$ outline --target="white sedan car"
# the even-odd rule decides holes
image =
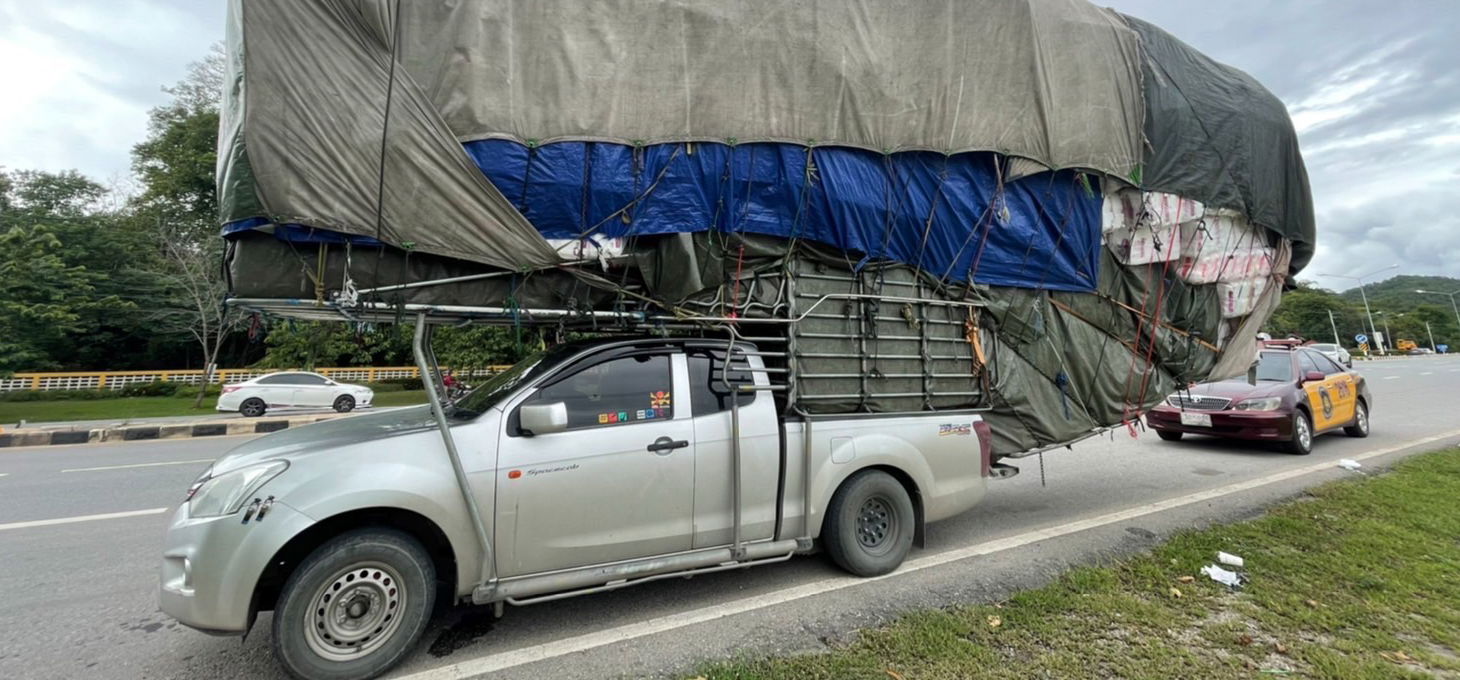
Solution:
[[[243,382],[224,386],[215,408],[219,411],[238,412],[247,417],[259,417],[269,410],[331,408],[338,412],[348,412],[358,407],[370,407],[374,391],[364,386],[337,382],[317,373],[295,371],[272,373]]]

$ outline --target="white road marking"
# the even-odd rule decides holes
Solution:
[[[64,469],[60,472],[66,473],[75,472],[100,471],[149,467],[191,464],[208,463],[213,462],[214,459],[194,459],[196,460],[175,461],[109,466],[94,467],[74,469]]]
[[[0,477],[3,477],[8,476],[9,473],[0,473]]]
[[[1388,380],[1396,379],[1400,377],[1398,376],[1384,376],[1383,379]]]
[[[1422,372],[1419,374],[1423,376],[1426,375],[1431,375],[1434,373],[1431,371],[1424,371],[1426,372]]]
[[[619,626],[604,630],[481,657],[414,673],[397,680],[458,680],[635,639],[876,581],[891,578],[973,557],[991,554],[1248,490],[1313,473],[1334,469],[1337,463],[1329,461],[1249,480],[1072,522],[1065,522],[1042,529],[911,560],[891,574],[872,578],[836,577],[760,595]],[[1458,429],[1417,440],[1352,456],[1353,460],[1364,460],[1460,435]]]
[[[0,531],[85,522],[134,517],[159,514],[168,511],[166,507],[141,510],[80,516],[52,519],[0,524]]]

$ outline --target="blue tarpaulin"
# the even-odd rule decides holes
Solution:
[[[947,281],[1086,292],[1096,287],[1102,196],[1076,171],[1043,172],[999,185],[1000,156],[990,153],[903,152],[884,154],[843,147],[808,147],[782,143],[718,144],[665,144],[640,147],[598,142],[560,142],[532,147],[514,141],[493,139],[466,143],[466,150],[487,177],[546,238],[570,239],[696,232],[714,229],[812,240],[839,248],[865,260],[887,259],[913,265]],[[276,225],[274,236],[289,241],[350,241],[375,246],[377,241],[298,225]],[[225,225],[224,234],[260,227],[263,220],[246,220]]]
[[[573,239],[601,234],[610,237],[718,230],[814,240],[872,259],[889,259],[917,266],[941,278],[997,285],[1079,291],[1093,290],[1097,278],[1101,197],[1076,171],[1045,172],[1007,183],[999,193],[999,155],[988,153],[943,154],[930,152],[877,153],[845,147],[809,147],[781,143],[717,144],[666,144],[638,147],[603,142],[559,142],[533,147],[513,141],[492,139],[466,143],[467,152],[486,175],[546,238]]]

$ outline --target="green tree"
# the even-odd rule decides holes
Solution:
[[[68,265],[61,256],[62,242],[44,226],[13,226],[0,234],[0,373],[8,374],[20,369],[42,370],[58,367],[47,350],[68,335],[83,329],[82,318],[93,308],[100,305],[121,304],[119,299],[94,297],[95,276],[83,267]]]
[[[1283,295],[1280,305],[1268,323],[1269,332],[1275,337],[1282,337],[1293,333],[1310,340],[1329,342],[1334,341],[1334,327],[1338,330],[1339,342],[1351,346],[1354,334],[1367,331],[1361,310],[1337,294],[1305,282],[1299,282],[1298,288]],[[1332,311],[1332,324],[1329,320]]]
[[[255,365],[266,368],[299,368],[310,369],[333,366],[410,364],[410,329],[402,326],[388,326],[357,328],[334,322],[309,322],[293,320],[283,320],[270,325],[264,341],[268,348],[264,358]]]

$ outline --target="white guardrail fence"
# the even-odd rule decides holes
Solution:
[[[191,370],[118,371],[40,372],[16,373],[9,378],[0,378],[0,392],[31,390],[49,391],[60,390],[111,389],[120,390],[129,385],[159,381],[167,381],[196,386],[203,381],[204,370]],[[318,368],[311,371],[341,382],[360,383],[376,382],[396,378],[413,378],[418,376],[418,368],[411,366],[396,367],[352,367]],[[217,369],[211,377],[210,384],[232,384],[286,369]],[[488,376],[504,370],[506,366],[493,366],[469,372],[472,377]]]

